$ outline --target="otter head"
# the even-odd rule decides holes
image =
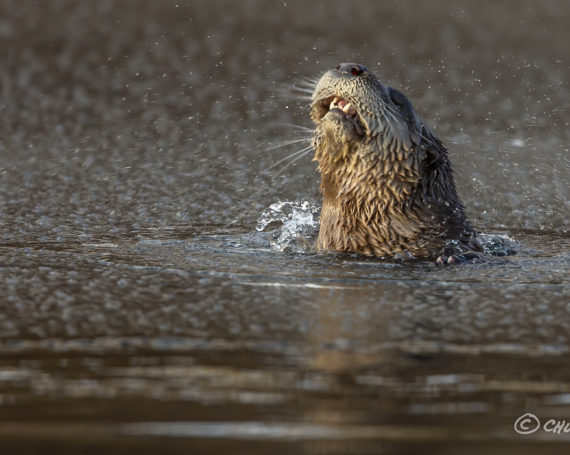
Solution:
[[[311,117],[317,126],[316,141],[320,138],[327,142],[325,148],[335,143],[337,151],[345,152],[329,157],[318,157],[319,163],[324,165],[328,158],[337,161],[347,154],[349,149],[358,148],[357,143],[366,143],[372,139],[381,138],[383,149],[409,149],[420,140],[422,125],[418,119],[409,100],[400,92],[383,84],[363,66],[355,63],[344,63],[324,74],[318,83],[312,96]]]
[[[351,63],[344,63],[324,74],[318,83],[312,96],[311,117],[316,126],[313,142],[315,157],[326,180],[340,173],[344,178],[357,177],[358,171],[364,171],[363,165],[379,165],[374,174],[381,177],[384,172],[383,164],[390,163],[406,158],[421,141],[422,123],[417,117],[409,100],[400,92],[385,85],[362,65]],[[396,169],[386,167],[386,174],[392,174]],[[345,186],[347,180],[334,182],[338,185]]]
[[[409,100],[401,92],[385,85],[362,65],[344,62],[323,75],[315,87],[311,102],[311,117],[316,126],[312,141],[322,180],[323,204],[319,237],[317,245],[319,249],[356,252],[379,256],[391,255],[402,251],[423,254],[431,239],[437,239],[437,243],[454,236],[457,227],[465,227],[466,223],[461,203],[458,198],[445,148],[417,116]]]

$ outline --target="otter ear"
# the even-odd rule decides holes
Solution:
[[[425,124],[423,127],[422,136],[424,140],[422,144],[422,149],[424,153],[424,166],[431,171],[431,170],[439,168],[443,166],[448,166],[449,162],[447,156],[447,150],[441,142],[431,131]]]
[[[417,145],[420,143],[422,125],[415,112],[411,103],[405,95],[399,91],[388,86],[388,92],[392,101],[399,109],[403,119],[407,122],[411,140]]]

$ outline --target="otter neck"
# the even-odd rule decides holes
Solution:
[[[403,250],[416,251],[420,248],[418,241],[423,228],[412,202],[420,179],[418,168],[411,163],[409,155],[396,156],[389,153],[382,156],[375,154],[366,155],[361,153],[350,156],[349,160],[336,166],[321,165],[321,191],[323,195],[323,202],[317,248],[323,250],[350,251],[379,256],[387,256]]]
[[[337,207],[345,216],[356,217],[364,221],[379,220],[388,220],[393,213],[400,217],[408,211],[420,180],[419,171],[411,166],[406,155],[399,160],[394,157],[371,157],[354,155],[354,159],[342,165],[326,168],[320,165],[321,173],[321,184],[320,188],[323,196],[323,206]],[[383,172],[384,168],[390,169],[388,173]]]

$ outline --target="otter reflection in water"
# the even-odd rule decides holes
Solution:
[[[321,176],[321,188],[323,199],[317,248],[323,250],[353,252],[371,256],[384,257],[406,254],[423,258],[436,258],[441,263],[450,263],[478,256],[475,252],[482,251],[475,234],[464,213],[464,207],[457,194],[452,171],[445,147],[416,114],[409,100],[400,92],[385,85],[362,65],[344,62],[322,76],[312,94],[311,117],[316,126],[312,141]]]

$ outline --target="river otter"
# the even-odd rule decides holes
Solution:
[[[441,142],[417,116],[409,100],[399,91],[385,85],[362,65],[344,62],[323,75],[313,92],[311,103],[311,117],[316,126],[312,141],[321,176],[321,188],[323,199],[317,249],[360,253],[368,256],[385,257],[408,255],[418,258],[437,258],[438,263],[450,263],[473,257],[482,249],[477,241],[475,232],[466,218],[463,205],[458,196],[447,152]]]

